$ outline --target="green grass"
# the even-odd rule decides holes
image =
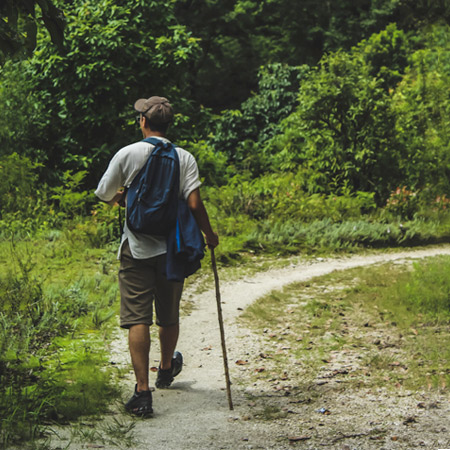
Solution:
[[[48,424],[72,421],[87,414],[95,416],[107,410],[112,398],[120,396],[115,381],[122,375],[109,365],[105,344],[117,322],[119,303],[117,280],[117,241],[98,249],[85,235],[83,227],[64,231],[46,231],[35,237],[14,242],[0,240],[0,442],[4,444],[40,437]],[[442,312],[448,305],[447,286],[437,291],[436,284],[445,286],[448,261],[444,267],[439,260],[431,272],[435,274],[426,288],[422,281],[430,271],[428,267],[416,266],[413,279],[404,270],[387,268],[343,272],[309,283],[293,285],[258,302],[246,313],[246,317],[262,330],[272,354],[264,363],[267,367],[256,376],[267,379],[276,378],[288,368],[290,378],[298,380],[298,389],[308,388],[323,364],[338,350],[359,348],[370,349],[353,376],[367,384],[366,371],[375,371],[371,382],[380,383],[388,377],[395,382],[441,386],[448,381],[448,317]],[[249,276],[259,271],[292,264],[292,258],[281,254],[262,255],[250,247],[235,254],[226,245],[216,251],[221,279],[231,280]],[[209,251],[198,273],[188,279],[185,286],[192,289],[193,301],[182,302],[183,313],[187,314],[195,305],[195,293],[214,288]],[[400,355],[382,352],[380,348],[367,338],[365,323],[383,327],[399,340],[402,333],[402,351]],[[399,296],[402,291],[408,293],[408,302],[403,302]],[[261,410],[262,417],[272,417],[272,410]],[[399,281],[406,277],[402,288],[392,288]],[[128,434],[116,426],[118,437]],[[379,291],[391,287],[388,294],[380,296]],[[300,261],[312,256],[296,256]],[[407,366],[409,378],[401,370]],[[433,297],[428,297],[429,292],[440,293]]]
[[[282,369],[288,368],[290,383],[308,390],[330,362],[347,358],[351,367],[348,373],[343,375],[347,383],[354,386],[385,386],[394,388],[400,385],[410,389],[446,389],[450,382],[450,277],[450,257],[439,257],[429,259],[409,265],[387,264],[338,272],[303,283],[295,283],[278,292],[274,292],[249,307],[243,315],[241,320],[263,338],[263,345],[270,357],[256,364],[265,364],[265,370],[252,375],[257,380],[278,379]]]
[[[1,241],[0,246],[2,261],[0,279],[0,440],[3,445],[24,440],[33,440],[41,436],[46,426],[54,421],[61,423],[73,420],[82,415],[98,414],[107,411],[111,399],[118,395],[115,370],[108,364],[109,356],[105,347],[105,339],[109,337],[118,309],[118,300],[115,261],[105,250],[86,249],[82,246],[69,243],[64,239],[55,237],[51,240],[22,241],[15,243]]]

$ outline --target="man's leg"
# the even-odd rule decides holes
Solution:
[[[171,364],[172,360],[175,350],[179,334],[179,324],[165,327],[159,326],[159,334],[161,353],[161,360],[160,365],[161,369],[166,370],[171,369]]]
[[[143,324],[138,324],[133,326],[129,330],[129,347],[133,366],[137,383],[137,392],[149,390],[149,363],[150,341],[149,325]]]

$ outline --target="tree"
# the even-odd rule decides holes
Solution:
[[[390,191],[399,181],[401,175],[398,165],[400,148],[392,125],[395,121],[395,116],[390,107],[389,93],[383,87],[382,80],[370,76],[368,67],[360,53],[350,53],[338,52],[323,57],[318,66],[312,69],[301,83],[296,110],[282,123],[283,132],[267,144],[266,151],[272,154],[273,167],[283,170],[297,170],[300,165],[305,171],[305,189],[311,192],[337,193],[363,191],[376,193],[378,202],[384,200]]]
[[[397,120],[395,124],[396,131],[406,151],[405,157],[401,161],[405,184],[411,189],[421,191],[426,190],[433,195],[450,194],[450,102],[448,94],[450,87],[450,46],[449,42],[450,30],[449,25],[433,26],[425,33],[423,41],[423,48],[409,55],[409,67],[406,74],[393,96],[393,107],[396,112]]]
[[[66,16],[66,38],[62,55],[56,52],[48,39],[42,36],[30,61],[10,62],[3,68],[0,98],[7,108],[0,112],[0,141],[3,153],[20,152],[45,165],[47,176],[54,177],[66,170],[82,170],[88,168],[90,173],[86,183],[93,185],[113,153],[131,140],[140,138],[138,128],[134,122],[133,102],[138,98],[153,95],[164,95],[171,99],[179,113],[177,120],[182,120],[183,108],[187,108],[183,88],[188,67],[198,55],[198,40],[175,20],[172,0],[149,2],[102,0],[94,2],[75,0],[64,5]],[[18,112],[25,114],[25,124],[18,129],[13,122]],[[24,82],[19,85],[13,83],[19,73]],[[5,92],[5,85],[11,86],[13,91]]]
[[[62,10],[56,7],[51,0],[3,0],[0,4],[0,59],[4,60],[6,56],[11,56],[17,53],[24,48],[30,53],[35,49],[36,43],[36,39],[39,22],[43,22],[44,26],[48,31],[54,44],[61,50],[63,47],[64,16]],[[39,15],[36,15],[36,6],[39,6]]]

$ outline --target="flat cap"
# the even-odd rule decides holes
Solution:
[[[163,124],[172,122],[174,116],[172,107],[166,97],[153,96],[147,99],[138,99],[134,105],[134,109],[145,116],[152,123],[159,124]]]

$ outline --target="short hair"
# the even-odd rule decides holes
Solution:
[[[150,122],[150,120],[144,115],[146,122],[147,126],[153,131],[157,131],[161,133],[166,134],[169,126],[170,126],[170,122],[162,123],[158,123]]]

